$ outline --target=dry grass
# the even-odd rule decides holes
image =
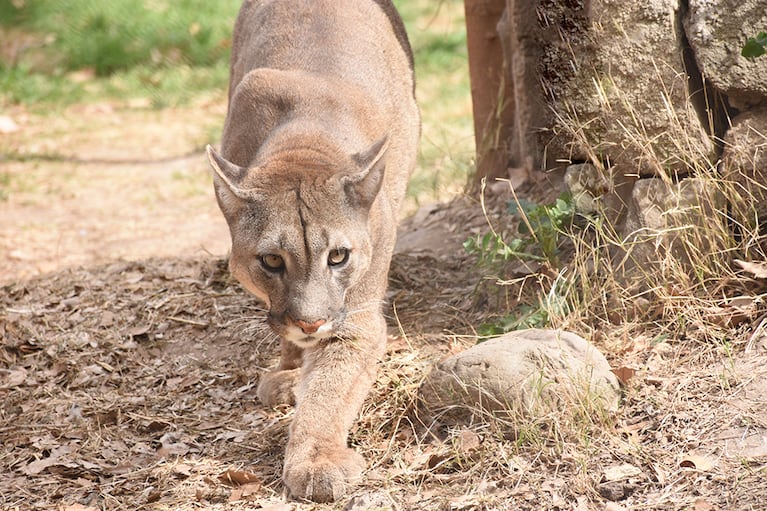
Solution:
[[[660,206],[666,209],[654,213],[656,225],[646,225],[630,218],[638,213],[629,208],[629,218],[623,228],[610,220],[616,216],[609,212],[598,212],[596,218],[589,219],[586,230],[567,236],[572,244],[571,281],[575,314],[567,317],[568,326],[577,327],[579,324],[595,329],[617,323],[633,322],[638,330],[646,331],[648,325],[656,326],[657,334],[679,339],[696,339],[704,342],[732,338],[733,327],[755,320],[764,310],[765,286],[734,261],[767,261],[767,237],[760,230],[758,216],[763,186],[751,176],[729,169],[725,178],[720,165],[709,165],[706,155],[701,153],[697,134],[686,132],[678,123],[669,105],[667,115],[674,136],[665,136],[674,142],[675,165],[653,151],[653,139],[641,136],[641,121],[631,117],[636,125],[622,127],[633,146],[645,152],[640,155],[644,163],[658,170],[671,169],[670,172],[683,177],[678,180],[669,176],[669,170],[657,173],[653,184],[667,197]],[[573,119],[561,120],[575,136],[582,138],[583,126],[575,124]],[[594,153],[593,160],[599,168],[600,161]],[[636,187],[645,185],[647,181],[636,181]]]

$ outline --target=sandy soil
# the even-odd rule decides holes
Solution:
[[[228,249],[228,230],[215,202],[210,176],[203,152],[204,144],[223,120],[226,106],[221,99],[200,102],[184,109],[162,110],[131,109],[107,103],[75,106],[56,116],[35,115],[19,110],[5,112],[19,127],[18,131],[2,135],[1,149],[8,159],[0,162],[3,195],[0,208],[0,282],[8,282],[78,265],[86,265],[121,259],[132,260],[155,256],[192,256],[206,254],[224,255]]]

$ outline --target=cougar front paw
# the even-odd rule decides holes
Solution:
[[[319,452],[313,459],[294,462],[286,461],[283,476],[283,482],[287,487],[291,496],[298,499],[306,499],[321,503],[331,502],[343,497],[351,483],[360,476],[365,467],[364,458],[351,449],[345,448],[339,451]]]
[[[271,407],[284,404],[291,405],[295,405],[295,394],[294,389],[297,383],[301,369],[292,369],[290,370],[278,370],[272,371],[263,375],[257,389],[257,394],[260,401],[266,406]]]

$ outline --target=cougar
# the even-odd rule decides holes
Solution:
[[[284,458],[283,481],[291,497],[325,502],[340,498],[365,467],[363,457],[347,446],[348,433],[374,381],[387,339],[383,308],[389,266],[395,242],[398,213],[416,158],[421,122],[414,92],[413,56],[402,21],[390,0],[247,0],[241,7],[233,32],[228,109],[219,153],[208,145],[207,152],[213,171],[216,197],[232,236],[229,270],[242,285],[266,305],[268,326],[282,338],[279,366],[261,377],[256,394],[265,405],[296,404]]]

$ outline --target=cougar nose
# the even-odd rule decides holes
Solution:
[[[306,334],[312,334],[318,331],[321,326],[326,323],[327,320],[321,319],[312,323],[308,323],[302,320],[294,320],[294,323],[301,328],[302,331]]]

